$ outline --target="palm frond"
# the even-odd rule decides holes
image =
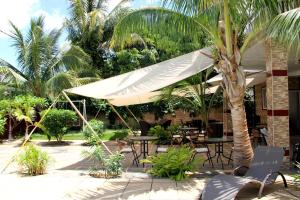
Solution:
[[[292,47],[294,43],[295,44],[299,44],[300,40],[300,8],[297,8],[283,13],[274,18],[274,19],[269,26],[267,32],[269,37],[271,37],[277,39],[282,42],[288,45],[288,47]]]
[[[145,30],[149,30],[153,33],[158,33],[175,37],[179,38],[179,36],[186,35],[197,37],[201,33],[201,29],[200,24],[191,17],[166,9],[162,8],[147,8],[131,12],[126,16],[116,25],[113,36],[111,46],[116,46],[120,45],[122,47],[124,44],[124,40],[129,37],[133,33],[137,33],[141,32]]]

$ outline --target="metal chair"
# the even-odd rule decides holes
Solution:
[[[137,152],[135,148],[134,143],[133,141],[121,141],[118,139],[116,140],[118,144],[119,150],[120,153],[125,155],[127,154],[131,154],[132,152],[133,158],[132,165],[134,165],[134,162],[138,168],[138,166],[139,162]]]
[[[195,134],[191,134],[188,136],[185,137],[190,141],[190,144],[193,149],[194,147],[194,153],[192,157],[192,161],[194,159],[197,154],[206,154],[207,158],[207,159],[212,167],[214,168],[213,162],[212,159],[208,145],[206,143],[202,143],[204,142],[198,140],[198,135],[197,133]],[[203,165],[204,167],[205,162],[204,160]]]

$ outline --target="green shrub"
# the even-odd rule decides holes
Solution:
[[[93,119],[89,121],[89,123],[90,125],[97,134],[95,137],[95,135],[87,125],[83,128],[82,132],[86,140],[93,143],[96,142],[95,139],[99,139],[102,135],[104,131],[104,123],[102,121],[94,119]]]
[[[121,173],[122,169],[122,161],[125,157],[123,155],[119,153],[115,153],[107,156],[104,152],[102,147],[99,145],[94,145],[88,150],[86,150],[82,151],[82,156],[86,158],[93,161],[94,163],[92,167],[91,166],[90,171],[94,174],[101,170],[105,172],[105,174],[109,175],[110,176],[117,176]]]
[[[57,140],[58,141],[62,141],[63,136],[66,134],[69,128],[72,124],[72,123],[76,122],[77,118],[77,117],[76,113],[70,110],[58,109],[51,109],[45,117],[43,123],[44,127],[46,128],[46,132],[51,136],[54,136]]]
[[[111,136],[109,140],[113,140],[120,139],[120,140],[126,138],[129,134],[127,129],[119,129],[121,130],[116,130],[113,136],[112,137]]]
[[[105,160],[105,154],[101,146],[99,145],[92,145],[89,150],[84,150],[82,151],[82,155],[83,157],[93,161],[93,165],[90,169],[91,171],[95,171],[103,169]]]
[[[158,137],[158,143],[161,144],[169,144],[171,140],[171,132],[167,130],[166,130],[161,126],[160,125],[156,125],[155,127],[150,128],[149,133],[150,135],[154,135]]]
[[[50,159],[49,155],[36,146],[32,144],[30,144],[26,146],[23,152],[18,155],[17,154],[16,161],[21,168],[22,172],[24,172],[29,175],[39,175],[44,174],[49,163]]]
[[[6,118],[5,118],[0,115],[0,135],[4,134],[6,122]]]
[[[195,170],[196,166],[198,160],[191,160],[193,154],[193,150],[187,146],[183,146],[179,148],[175,148],[173,147],[169,148],[167,152],[148,157],[146,160],[142,160],[142,162],[152,164],[152,168],[150,170],[146,171],[154,176],[161,177],[167,177],[172,179],[178,181],[185,179],[187,177],[186,172]]]
[[[122,171],[122,161],[124,158],[125,157],[121,154],[120,153],[116,153],[109,155],[105,160],[105,170],[108,175],[113,176],[118,176]]]

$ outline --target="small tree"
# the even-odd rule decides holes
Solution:
[[[14,127],[16,123],[15,123],[16,121],[13,114],[15,109],[14,100],[10,99],[5,99],[0,101],[0,114],[7,117],[8,123],[8,139],[11,140],[12,138],[12,132]]]
[[[48,112],[44,119],[43,124],[45,127],[50,136],[54,136],[57,140],[57,141],[61,142],[64,135],[66,134],[72,123],[76,122],[77,118],[77,116],[75,112],[70,110],[58,109],[53,109]]]
[[[46,105],[46,99],[28,95],[26,96],[21,95],[14,98],[14,110],[13,114],[16,118],[19,122],[20,121],[24,120],[25,124],[25,139],[29,138],[28,137],[29,129],[31,126],[34,126],[34,122],[37,116],[37,110],[42,107]]]
[[[4,133],[5,129],[6,119],[2,116],[0,114],[0,135],[2,135]]]

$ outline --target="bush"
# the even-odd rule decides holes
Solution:
[[[125,157],[121,154],[120,153],[116,153],[109,155],[105,160],[105,170],[108,175],[113,176],[118,176],[122,171],[122,161],[124,158]]]
[[[43,123],[44,127],[45,127],[47,132],[50,136],[54,136],[59,142],[62,141],[63,136],[66,134],[69,128],[72,124],[72,123],[76,122],[77,118],[76,113],[70,110],[58,109],[51,109],[45,117]]]
[[[102,135],[104,131],[104,123],[102,121],[94,119],[90,120],[89,123],[90,125],[97,134],[97,137],[95,138],[100,138]],[[95,141],[94,140],[95,136],[89,127],[87,125],[83,128],[82,132],[86,140],[88,140],[90,142],[97,142]]]
[[[96,174],[101,170],[105,172],[105,175],[112,176],[114,177],[119,175],[121,173],[122,169],[122,163],[121,163],[124,157],[123,155],[119,153],[115,153],[108,156],[106,156],[101,146],[99,145],[94,145],[88,150],[84,150],[82,153],[83,156],[93,161],[94,165],[90,168],[91,174]]]
[[[82,155],[83,157],[93,161],[93,166],[89,169],[92,171],[97,171],[103,169],[104,164],[105,154],[101,146],[99,145],[93,145],[95,146],[91,146],[89,150],[84,150],[82,151]]]
[[[167,152],[148,157],[146,160],[142,160],[142,162],[152,164],[152,168],[150,170],[146,171],[154,176],[161,177],[167,177],[172,179],[178,181],[185,179],[187,177],[186,172],[195,170],[197,162],[197,160],[191,160],[193,154],[193,150],[187,146],[183,146],[179,148],[175,148],[173,147],[169,148]]]
[[[160,125],[156,125],[155,127],[150,128],[149,133],[150,135],[154,135],[158,137],[158,143],[161,144],[170,144],[171,138],[171,132],[166,130],[161,126]]]
[[[113,140],[120,139],[121,140],[127,137],[129,134],[127,129],[119,129],[121,130],[116,130],[113,136],[109,138],[109,140]]]
[[[25,146],[24,152],[21,153],[17,156],[16,161],[21,168],[22,172],[24,172],[29,175],[39,175],[44,174],[49,163],[50,159],[49,155],[45,152],[39,149],[39,148],[32,144],[28,144],[30,145]]]
[[[0,135],[4,134],[6,122],[6,119],[0,115]]]

